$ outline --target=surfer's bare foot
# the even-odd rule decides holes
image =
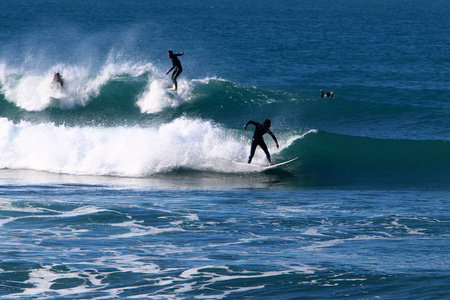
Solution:
[[[269,161],[269,166],[273,166],[274,164],[270,162]]]

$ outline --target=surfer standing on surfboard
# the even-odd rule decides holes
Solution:
[[[267,118],[262,124],[249,120],[247,124],[243,126],[243,129],[246,130],[248,125],[251,124],[255,126],[255,129],[251,146],[250,155],[248,159],[248,163],[250,164],[255,153],[256,147],[260,146],[265,153],[270,166],[273,165],[271,161],[271,157],[266,144],[262,136],[267,133],[272,137],[276,144],[277,149],[280,147],[274,134],[269,130],[271,126],[271,121]]]
[[[177,57],[185,54],[182,52],[178,54],[174,54],[172,50],[169,50],[168,52],[168,56],[172,61],[172,68],[166,72],[165,71],[165,75],[167,75],[173,70],[174,70],[172,74],[173,90],[173,91],[177,91],[177,78],[182,72],[183,71],[180,60]]]

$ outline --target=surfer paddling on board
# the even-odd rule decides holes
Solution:
[[[266,144],[262,136],[267,133],[272,137],[276,144],[276,147],[279,148],[279,145],[275,136],[270,130],[271,125],[271,121],[267,118],[262,124],[249,120],[246,125],[243,126],[243,129],[246,130],[248,125],[251,124],[255,126],[255,129],[251,146],[250,155],[248,159],[248,163],[250,164],[255,153],[256,147],[260,146],[265,153],[270,166],[272,166],[271,157]]]
[[[326,93],[322,90],[320,90],[321,96],[323,98],[334,98],[334,93],[332,92],[326,92]]]
[[[173,91],[177,91],[177,78],[182,72],[183,71],[180,60],[179,61],[178,56],[181,56],[185,54],[182,52],[178,54],[174,54],[172,50],[169,50],[168,52],[168,56],[172,61],[172,68],[166,72],[165,71],[165,75],[167,75],[173,70],[174,70],[172,74],[173,90]]]

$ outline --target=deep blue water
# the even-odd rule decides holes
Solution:
[[[244,1],[49,1],[20,2],[6,0],[0,7],[0,299],[283,299],[448,299],[449,266],[450,132],[448,95],[450,88],[450,2],[442,0]],[[251,165],[246,164],[253,130],[241,130],[248,119],[260,122],[269,117],[281,148],[277,150],[270,136],[264,136],[275,163],[299,156],[297,162],[265,172],[265,156],[259,148]],[[186,54],[180,57],[184,70],[179,79],[179,91],[175,96],[164,92],[170,86],[168,49]],[[60,72],[65,80],[63,89],[52,84],[53,73]],[[335,98],[320,98],[320,89],[334,92]]]

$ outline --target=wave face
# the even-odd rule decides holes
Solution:
[[[199,2],[188,4],[177,1],[161,4],[108,2],[95,5],[76,1],[63,6],[48,5],[44,12],[38,2],[21,6],[22,12],[1,20],[3,42],[0,51],[0,133],[2,137],[0,168],[37,170],[58,173],[141,177],[172,174],[181,171],[196,174],[204,172],[217,175],[259,173],[267,161],[258,149],[253,165],[246,165],[252,131],[242,131],[242,125],[249,120],[260,121],[270,118],[281,147],[277,150],[269,137],[265,138],[276,162],[299,156],[299,160],[283,169],[271,171],[294,185],[313,184],[333,184],[409,181],[414,183],[446,180],[449,166],[447,142],[450,138],[447,66],[448,62],[446,32],[437,30],[448,19],[436,5],[426,12],[433,17],[419,26],[394,3],[368,4],[373,12],[402,11],[387,28],[380,27],[379,18],[364,15],[364,27],[369,34],[361,34],[353,29],[353,16],[359,13],[358,7],[335,7],[343,19],[338,28],[323,20],[318,25],[317,17],[323,9],[322,1],[285,8],[284,3],[277,4],[278,9],[257,5],[257,18],[248,20],[248,8],[214,3],[207,7]],[[170,77],[163,74],[171,65],[166,55],[167,49],[187,53],[180,58],[185,68],[179,79],[179,92],[175,95],[166,92],[171,86]],[[55,86],[51,81],[55,72],[63,74],[64,87]],[[246,20],[246,27],[222,18],[219,11],[238,20]],[[334,91],[335,99],[320,98],[319,89]],[[179,10],[173,23],[167,24],[166,12]],[[411,45],[410,32],[418,32],[419,42]],[[216,15],[216,28],[208,27],[210,14]],[[12,1],[6,1],[4,12],[16,9]],[[36,15],[32,27],[25,16],[31,13]],[[268,19],[271,26],[257,26]],[[299,15],[305,23],[296,27]],[[431,58],[428,45],[435,45]],[[67,11],[84,13],[82,18]],[[338,38],[330,40],[330,32]]]
[[[395,185],[408,183],[421,184],[429,184],[436,183],[443,187],[449,179],[450,163],[449,151],[450,146],[448,142],[440,140],[427,141],[413,140],[377,139],[366,137],[358,137],[322,132],[307,135],[304,139],[297,140],[290,150],[294,153],[299,153],[302,158],[301,171],[306,178],[314,178],[318,182],[338,183],[342,184],[353,183],[367,184],[372,182],[376,184]]]
[[[450,168],[449,147],[446,140],[420,140],[434,124],[443,120],[435,108],[417,107],[413,105],[385,103],[365,103],[359,100],[345,99],[323,99],[316,93],[302,93],[264,90],[254,87],[245,87],[220,78],[180,79],[178,94],[166,93],[172,82],[159,74],[152,64],[141,65],[126,63],[121,65],[106,64],[99,74],[93,75],[82,68],[74,68],[65,79],[64,87],[54,87],[50,75],[14,74],[3,67],[2,82],[0,132],[2,137],[0,168],[34,170],[77,175],[99,175],[141,177],[172,173],[180,170],[233,174],[258,173],[267,162],[259,149],[252,165],[246,165],[252,128],[248,131],[240,130],[241,126],[250,118],[260,121],[267,116],[272,116],[273,130],[280,140],[281,148],[276,150],[270,137],[266,138],[275,161],[282,161],[299,156],[298,162],[274,172],[283,177],[286,170],[290,175],[284,179],[295,185],[348,184],[361,183],[446,182]],[[377,126],[381,118],[399,128],[412,120],[400,120],[414,114],[419,114],[424,110],[434,111],[431,119],[416,118],[409,133],[419,138],[407,139],[405,131]],[[359,126],[349,126],[350,122]]]

